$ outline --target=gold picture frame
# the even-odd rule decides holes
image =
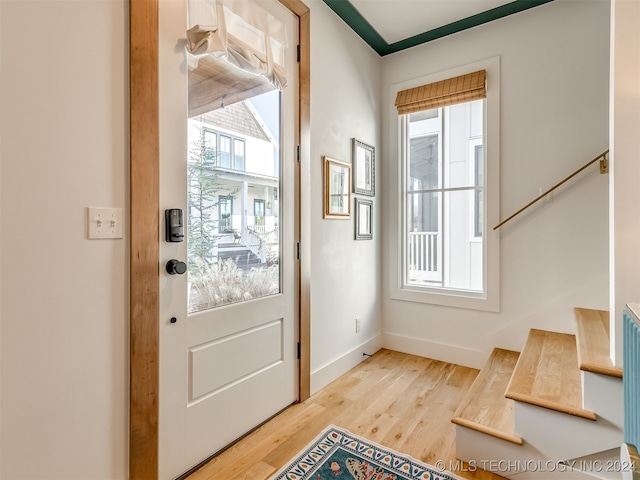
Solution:
[[[323,218],[344,219],[350,219],[351,187],[351,164],[325,156],[323,156],[323,176],[324,198]]]

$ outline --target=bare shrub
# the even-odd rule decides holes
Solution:
[[[278,264],[253,268],[246,272],[238,268],[232,260],[229,259],[209,266],[203,262],[197,262],[189,271],[190,293],[189,312],[199,311],[214,307],[279,293],[279,268]]]

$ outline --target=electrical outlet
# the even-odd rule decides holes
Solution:
[[[360,317],[356,317],[356,333],[360,333],[361,329],[361,319]]]

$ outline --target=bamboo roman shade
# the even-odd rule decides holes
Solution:
[[[285,24],[252,0],[188,0],[189,28],[186,33],[189,76],[189,116],[198,115],[251,97],[275,89],[283,90],[287,83],[287,72],[284,65],[287,45],[287,36]]]
[[[456,104],[486,98],[486,70],[476,72],[405,90],[398,92],[395,103],[400,115],[412,113]]]

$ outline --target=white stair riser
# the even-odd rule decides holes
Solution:
[[[619,446],[610,450],[600,452],[579,458],[570,460],[572,464],[577,470],[581,470],[592,475],[594,479],[607,480],[621,480],[623,478],[623,471],[628,468],[624,466],[629,464],[621,462],[621,450]]]
[[[456,424],[456,457],[469,463],[465,471],[473,471],[475,466],[513,480],[592,480],[599,478],[584,472],[574,471],[569,467],[561,463],[565,458],[556,457],[552,460],[542,455],[540,451],[533,445],[525,441],[523,445],[517,445],[477,431]],[[452,471],[460,476],[464,471]],[[446,465],[448,469],[455,470],[452,465]]]
[[[606,480],[602,477],[596,476],[585,473],[584,472],[567,470],[563,472],[557,472],[553,473],[547,472],[525,472],[509,477],[512,480],[585,480]]]
[[[536,448],[545,458],[558,459],[576,458],[596,452],[610,449],[620,445],[623,439],[623,429],[603,418],[594,421],[521,402],[515,402],[515,432]]]
[[[583,398],[583,408],[595,412],[599,418],[605,419],[615,425],[622,429],[624,424],[624,411],[623,386],[622,379],[589,372],[582,372]]]
[[[512,462],[544,461],[545,459],[539,453],[525,445],[518,445],[456,424],[456,457],[485,470],[492,470],[499,475],[509,478],[518,471]]]
[[[476,466],[488,470],[487,466],[489,461],[516,460],[546,460],[536,452],[528,452],[526,445],[518,445],[513,443],[460,425],[456,425],[456,457],[469,462],[473,461]]]

